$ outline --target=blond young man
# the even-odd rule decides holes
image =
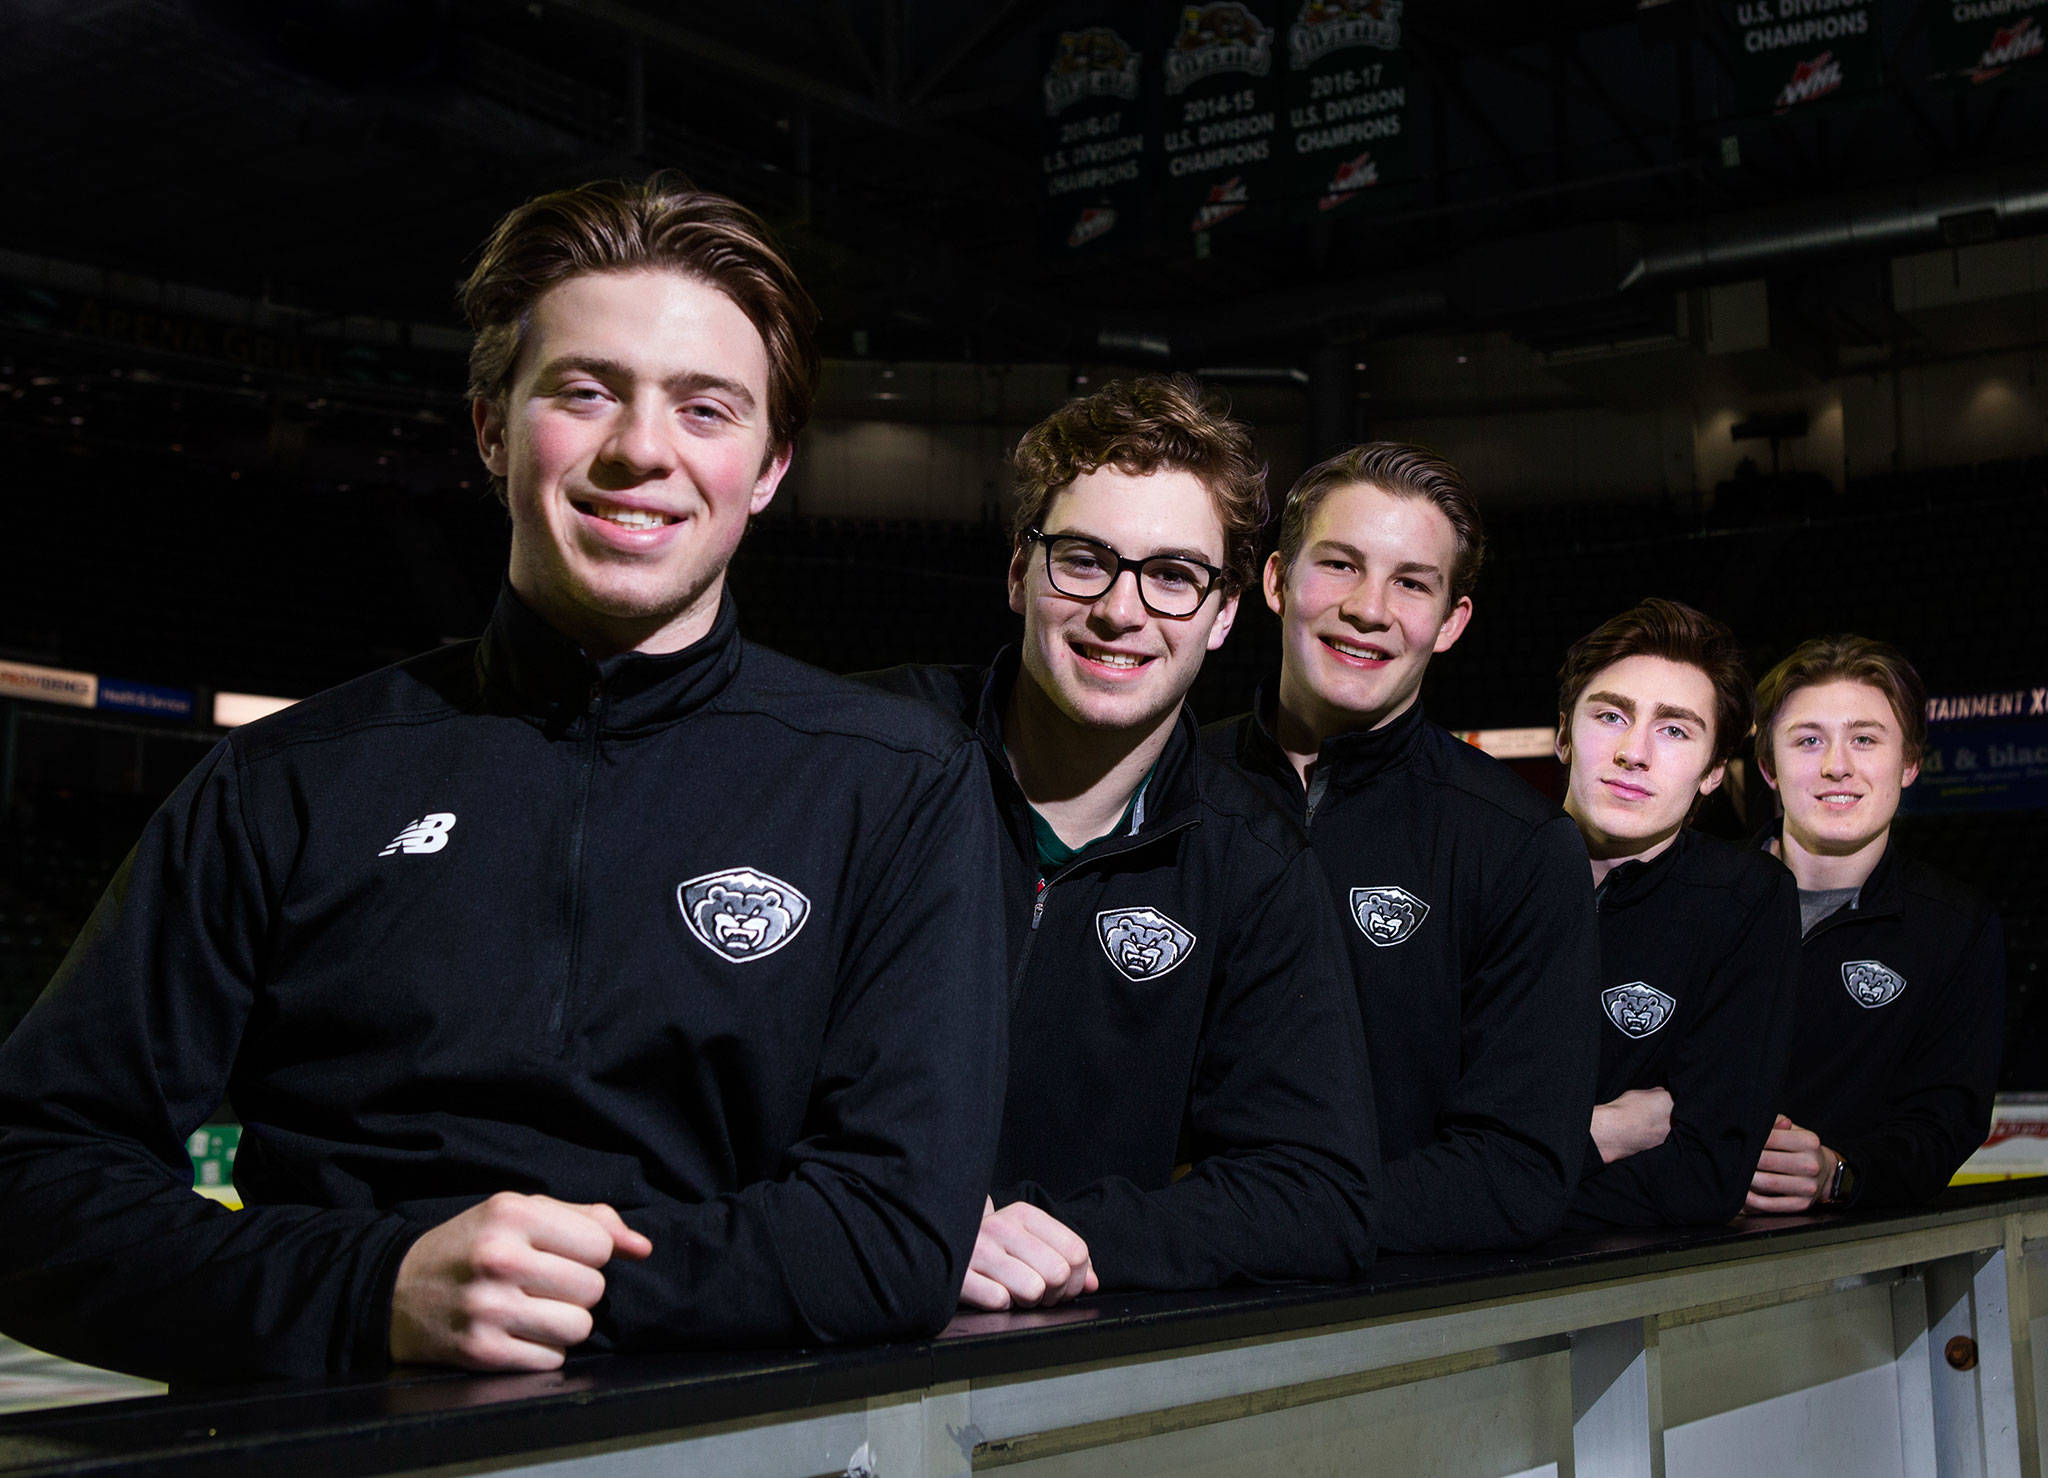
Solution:
[[[1309,469],[1288,495],[1277,550],[1264,567],[1264,597],[1283,622],[1279,686],[1261,694],[1254,712],[1209,730],[1204,742],[1305,827],[1342,919],[1371,1058],[1383,1170],[1375,1211],[1384,1251],[1471,1251],[1530,1245],[1558,1229],[1585,1150],[1595,1068],[1598,949],[1584,850],[1569,819],[1499,763],[1425,720],[1418,694],[1430,660],[1453,647],[1468,623],[1485,537],[1476,502],[1456,468],[1423,448],[1384,441],[1360,446]]]
[[[1747,1202],[1752,1213],[1797,1212],[1816,1206],[1894,1206],[1930,1199],[1987,1135],[2003,1044],[2005,957],[2000,920],[1981,897],[1902,852],[1891,832],[1903,790],[1915,781],[1925,741],[1925,693],[1917,672],[1895,647],[1851,634],[1806,641],[1766,675],[1756,691],[1758,767],[1783,804],[1783,819],[1766,843],[1797,879],[1804,933],[1791,1063],[1775,1126],[1758,1161]]]

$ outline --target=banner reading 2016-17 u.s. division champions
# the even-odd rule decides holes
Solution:
[[[1298,217],[1316,218],[1353,211],[1371,202],[1391,181],[1409,174],[1408,58],[1401,48],[1403,0],[1297,0],[1285,34],[1287,57],[1284,92],[1288,121],[1287,148],[1292,195]]]

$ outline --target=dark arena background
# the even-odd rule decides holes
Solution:
[[[1132,371],[1190,370],[1255,426],[1276,500],[1310,461],[1365,437],[1421,441],[1461,466],[1484,502],[1490,547],[1469,634],[1430,670],[1426,708],[1557,792],[1544,737],[1565,646],[1644,595],[1675,596],[1731,622],[1759,673],[1805,636],[1853,630],[1903,646],[1933,694],[1930,760],[1900,824],[1911,848],[1996,900],[2010,953],[2006,1092],[2048,1090],[2048,597],[2048,3],[1388,0],[1348,5],[760,0],[730,7],[635,0],[15,0],[1,9],[0,446],[7,467],[0,609],[0,1035],[33,1004],[147,817],[224,730],[221,725],[481,629],[504,570],[509,527],[474,451],[454,290],[494,219],[538,191],[672,167],[766,215],[822,308],[823,392],[783,489],[744,541],[730,580],[750,637],[831,670],[987,658],[1013,631],[1003,596],[1008,448],[1063,398]],[[1240,712],[1277,658],[1277,625],[1254,596],[1193,695],[1204,720]],[[1186,78],[1163,67],[1185,26],[1230,27],[1270,27],[1268,71]],[[1368,65],[1357,48],[1289,64],[1289,26],[1322,10],[1378,29]],[[1733,835],[1764,818],[1761,786],[1710,822]]]

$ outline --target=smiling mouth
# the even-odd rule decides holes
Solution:
[[[679,521],[676,517],[658,512],[589,500],[572,500],[572,505],[579,513],[630,530],[650,530],[660,528]]]
[[[1392,660],[1392,654],[1376,646],[1355,644],[1328,637],[1320,637],[1321,642],[1332,652],[1350,662],[1386,662]]]
[[[1121,671],[1133,671],[1151,662],[1153,658],[1136,654],[1117,652],[1077,642],[1069,642],[1070,649],[1084,660],[1094,665]]]
[[[1845,811],[1860,802],[1863,797],[1857,794],[1843,793],[1823,793],[1817,797],[1821,805],[1829,810]]]

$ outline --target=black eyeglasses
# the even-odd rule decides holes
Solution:
[[[1077,599],[1095,600],[1107,593],[1126,570],[1135,571],[1142,605],[1153,614],[1168,619],[1188,619],[1198,611],[1209,593],[1224,579],[1225,570],[1181,555],[1156,555],[1141,559],[1126,559],[1108,544],[1081,535],[1047,534],[1034,526],[1026,531],[1027,538],[1039,542],[1044,549],[1047,577],[1055,592]]]

